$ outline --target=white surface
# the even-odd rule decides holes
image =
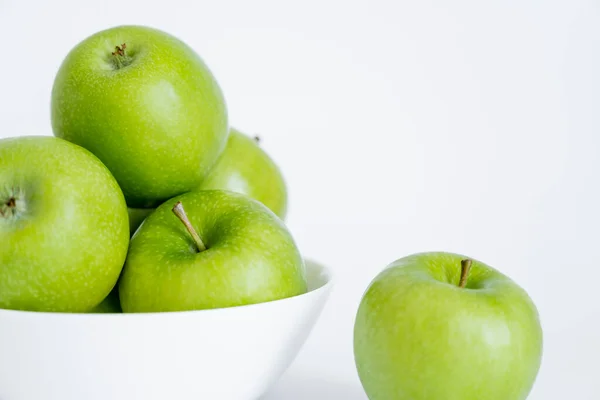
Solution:
[[[329,271],[311,261],[307,266],[310,291],[306,294],[283,300],[243,307],[178,313],[142,314],[76,314],[26,313],[0,309],[0,400],[163,400],[167,399],[188,400],[209,399],[232,400],[255,400],[272,386],[294,359],[318,318],[330,291],[331,283]]]
[[[418,251],[445,250],[465,253],[499,268],[527,289],[539,307],[545,331],[544,363],[530,400],[575,398],[579,400],[600,399],[600,384],[596,371],[600,348],[600,302],[597,288],[600,272],[596,255],[600,240],[600,138],[600,51],[600,8],[595,0],[467,1],[265,1],[73,1],[31,2],[0,0],[0,35],[3,39],[0,77],[0,136],[49,133],[49,95],[54,74],[66,52],[86,35],[117,24],[130,23],[152,25],[177,35],[195,48],[214,71],[227,96],[232,124],[249,133],[260,133],[265,147],[282,166],[289,184],[291,199],[289,225],[303,251],[332,266],[339,281],[321,320],[298,359],[274,393],[276,399],[314,399],[362,398],[352,359],[352,325],[357,304],[370,279],[390,261]]]

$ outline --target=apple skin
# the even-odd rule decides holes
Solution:
[[[255,139],[248,136],[238,130],[231,128],[227,144],[221,155],[209,174],[198,189],[203,190],[227,190],[244,194],[261,202],[274,212],[280,219],[285,220],[287,209],[287,187],[280,169],[266,152],[260,146]],[[146,217],[151,213],[154,209],[139,209],[129,208],[131,234],[133,235]]]
[[[147,218],[134,235],[119,284],[119,293],[123,312],[156,312],[194,310],[220,308],[259,303],[298,295],[307,292],[306,272],[303,259],[291,235],[281,220],[263,204],[242,194],[220,190],[191,191],[169,200],[161,205]],[[205,243],[207,250],[200,252],[183,224],[171,210],[178,201],[182,203],[192,225]]]
[[[536,378],[542,358],[543,336],[537,309],[526,292],[510,279],[491,267],[474,259],[466,288],[458,287],[461,270],[461,260],[468,258],[453,253],[434,252],[417,254],[397,260],[381,272],[369,286],[360,305],[355,322],[354,347],[356,366],[365,391],[371,400],[522,400],[526,399]]]
[[[83,148],[58,138],[38,136],[4,139],[0,140],[0,235],[2,242],[0,249],[0,308],[36,311],[85,312],[101,302],[116,284],[126,257],[129,241],[128,216],[124,197],[116,181],[105,166],[94,156]],[[9,210],[10,199],[14,199],[15,207]]]
[[[91,151],[107,166],[119,183],[129,206],[135,208],[152,208],[168,199],[197,187],[209,172],[226,144],[229,131],[227,111],[224,96],[213,75],[200,57],[183,42],[164,32],[144,26],[118,26],[97,33],[83,40],[68,53],[56,76],[52,90],[51,113],[52,125],[55,136],[71,141]],[[123,57],[111,54],[122,44],[126,45]],[[126,56],[131,63],[118,68],[115,59],[124,60]]]
[[[250,137],[231,127],[229,138],[225,149],[208,176],[202,183],[199,188],[204,190],[211,189],[217,189],[228,190],[244,194],[263,203],[284,221],[287,210],[287,188],[280,169],[254,138]]]

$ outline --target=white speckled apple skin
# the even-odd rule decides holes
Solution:
[[[87,311],[102,301],[114,286],[119,276],[127,253],[129,233],[127,210],[124,197],[117,183],[106,167],[93,155],[85,149],[58,138],[38,136],[7,139],[0,140],[0,204],[4,206],[12,198],[16,199],[17,212],[0,214],[0,308],[40,311],[75,312]]]
[[[307,292],[307,286],[304,262],[292,237],[282,221],[263,204],[242,194],[219,190],[190,192],[165,202],[144,221],[133,237],[119,287],[123,312],[148,312],[194,310],[229,307],[276,300],[301,294]],[[207,247],[205,251],[197,252],[194,242],[182,223],[172,212],[172,208],[178,201],[182,203],[190,220]]]
[[[229,132],[227,109],[223,94],[210,70],[194,50],[178,39],[162,31],[142,26],[119,26],[96,33],[82,41],[69,52],[56,75],[52,91],[51,116],[54,135],[85,147],[96,155],[109,168],[121,187],[129,206],[135,208],[151,208],[174,196],[187,192],[200,184],[225,147]],[[114,65],[115,46],[126,44],[125,54],[132,59],[129,65],[119,68]]]

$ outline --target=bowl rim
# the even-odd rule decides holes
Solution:
[[[80,319],[108,319],[157,318],[171,318],[185,316],[195,316],[219,313],[221,314],[232,313],[236,313],[244,310],[251,309],[274,307],[285,303],[296,302],[310,296],[315,296],[323,292],[329,292],[334,284],[334,275],[331,269],[323,264],[314,260],[315,259],[305,257],[305,264],[315,268],[314,275],[320,277],[322,283],[311,289],[309,284],[309,289],[307,292],[289,297],[257,303],[236,306],[197,310],[127,313],[93,313],[85,312],[81,313],[69,312],[35,311],[24,310],[4,309],[0,308],[0,318],[13,316],[32,317],[75,320]]]

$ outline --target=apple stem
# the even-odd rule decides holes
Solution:
[[[4,217],[7,216],[11,216],[15,214],[17,212],[16,207],[17,206],[15,197],[11,197],[4,204],[0,205],[0,215]]]
[[[261,140],[260,136],[256,135],[255,134],[254,138],[253,138],[256,143],[259,144]]]
[[[465,288],[467,283],[468,278],[472,265],[472,261],[473,260],[467,259],[461,261],[461,275],[459,285],[460,288]]]
[[[127,46],[125,42],[119,46],[115,46],[115,51],[111,53],[113,57],[113,64],[116,69],[120,69],[128,65],[133,61],[132,57],[128,56],[125,52]]]
[[[196,231],[189,220],[181,202],[177,202],[172,210],[175,215],[179,218],[186,228],[192,237],[196,245],[199,253],[207,249],[204,243],[201,238]]]

